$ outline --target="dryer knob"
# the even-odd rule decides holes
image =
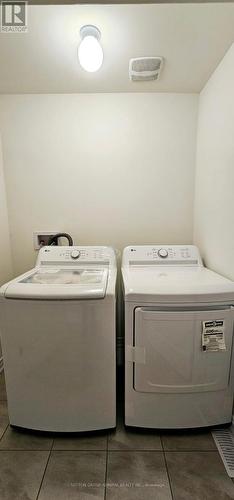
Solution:
[[[162,248],[160,249],[159,249],[158,253],[159,257],[163,258],[167,258],[168,257],[168,253],[166,249]]]
[[[80,255],[80,251],[76,250],[73,250],[71,253],[71,258],[74,259],[78,259]]]

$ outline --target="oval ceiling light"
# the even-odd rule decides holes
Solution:
[[[84,70],[90,72],[94,72],[100,69],[102,65],[103,61],[103,50],[99,41],[101,37],[101,33],[97,27],[91,25],[87,25],[80,28],[80,33],[82,40],[79,46],[78,51],[78,56],[80,64]]]

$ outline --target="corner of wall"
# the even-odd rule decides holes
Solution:
[[[8,215],[7,201],[5,181],[4,172],[2,147],[1,136],[0,137],[0,232],[1,236],[0,251],[0,285],[7,281],[7,280],[11,279],[13,271],[11,246]]]
[[[234,149],[233,145],[234,129],[234,44],[232,44],[223,59],[213,73],[200,94],[197,128],[197,141],[195,175],[194,192],[194,208],[193,231],[194,243],[198,245],[207,266],[217,272],[229,278],[234,280],[234,262],[233,258],[234,246],[234,199],[233,195],[234,175]]]

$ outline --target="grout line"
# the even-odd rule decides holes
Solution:
[[[154,453],[156,452],[161,453],[163,452],[162,448],[153,448],[155,449],[149,448],[151,449],[145,448],[131,448],[125,449],[127,448],[121,449],[116,449],[108,448],[108,452],[124,453],[135,452],[150,452]]]
[[[218,450],[215,449],[213,450],[165,450],[165,453],[163,450],[133,449],[115,450],[109,449],[108,453],[150,453],[162,453],[160,454],[167,453],[197,453],[195,452],[202,453],[218,453]],[[57,453],[70,452],[91,453],[100,452],[104,453],[108,450],[102,449],[81,449],[83,450],[77,449],[58,449],[51,448],[53,449],[38,448],[34,449],[22,448],[0,448],[0,452],[7,451],[13,452],[17,451],[22,452],[22,451],[33,452],[42,451],[40,452],[52,451]]]
[[[214,447],[214,449],[197,449],[199,448],[194,449],[180,448],[178,449],[163,449],[164,453],[197,453],[195,452],[204,453],[213,453],[217,451]]]
[[[107,437],[107,449],[106,447],[108,453],[109,449],[109,438],[110,434],[108,432]]]
[[[164,451],[163,438],[161,433],[160,432],[159,437],[161,445],[161,448],[164,453]]]
[[[0,448],[0,453],[3,452],[49,452],[53,450],[47,449],[38,448],[36,449],[18,448],[9,448],[11,449],[5,448]]]
[[[83,453],[91,452],[89,453],[101,452],[103,453],[107,451],[106,447],[105,449],[89,448],[85,449],[75,448],[60,448],[58,449],[53,447],[51,451],[56,452],[78,452]]]
[[[172,498],[172,500],[174,500],[173,490],[172,488],[172,484],[170,476],[168,467],[166,459],[165,453],[163,453],[165,465],[166,470],[169,484],[171,494]]]
[[[167,475],[169,484],[169,486],[171,494],[172,500],[174,500],[174,497],[172,488],[172,484],[170,476],[168,467],[167,463],[166,458],[164,447],[163,440],[162,436],[160,436],[162,446],[164,461]]]
[[[108,447],[106,450],[106,462],[105,477],[105,483],[104,496],[104,500],[106,500],[107,490],[107,480],[108,464]]]
[[[49,461],[51,456],[53,443],[52,444],[51,448],[49,452],[49,453],[45,467],[42,477],[39,488],[38,493],[36,499],[37,500],[38,500],[41,490],[41,489],[44,479],[48,466]]]
[[[1,441],[9,427],[9,424],[7,424],[6,428],[3,433],[0,439],[0,443]]]
[[[172,449],[156,449],[158,448],[153,449],[143,448],[115,449],[110,448],[109,447],[108,452],[124,453],[133,452],[150,452],[154,453],[156,452],[160,453],[167,452],[174,453],[178,452],[178,453],[182,452],[186,452],[190,453],[194,452],[205,453],[210,453],[218,451],[215,449],[205,449],[207,450],[201,449],[185,449],[187,448],[176,449],[170,450]]]

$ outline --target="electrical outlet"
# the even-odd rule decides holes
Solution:
[[[46,246],[47,245],[50,238],[52,236],[60,232],[58,231],[36,231],[38,232],[33,232],[33,242],[34,248],[35,250],[39,250],[42,246]]]

